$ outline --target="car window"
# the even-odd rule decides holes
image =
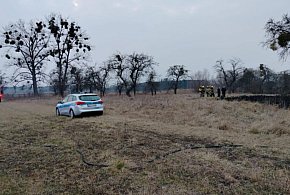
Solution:
[[[70,102],[72,101],[73,96],[69,95],[71,96],[69,96],[67,101]]]
[[[77,100],[76,96],[72,96],[72,101],[76,101]]]
[[[96,95],[83,95],[79,96],[79,99],[83,101],[96,101],[100,100],[100,97]]]
[[[68,97],[70,96],[66,96],[63,100],[64,103],[68,101]]]

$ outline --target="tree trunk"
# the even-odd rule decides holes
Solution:
[[[35,72],[35,70],[32,74],[32,82],[34,95],[36,96],[40,95],[38,93],[37,80]]]
[[[62,97],[64,97],[64,85],[63,81],[60,81],[60,86],[59,90],[61,98]]]
[[[105,84],[102,88],[102,96],[105,96],[106,90]]]
[[[174,85],[174,94],[177,94],[178,84],[179,80],[178,82],[178,79]]]
[[[134,86],[132,86],[126,87],[125,85],[126,93],[126,95],[129,97],[131,97],[131,93],[130,95],[131,92],[134,88]]]
[[[58,69],[59,69],[58,72],[59,76],[58,74],[58,87],[59,95],[62,97],[64,97],[63,83],[62,74],[62,66],[60,61],[61,61],[60,59],[57,65]]]
[[[104,96],[104,92],[102,88],[100,90],[100,96],[103,97]]]
[[[79,93],[79,84],[77,82],[76,87],[76,93]]]
[[[126,90],[126,95],[129,97],[131,97],[130,90]]]

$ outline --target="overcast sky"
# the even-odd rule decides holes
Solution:
[[[91,43],[94,47],[92,58],[94,62],[101,63],[118,50],[123,53],[141,52],[154,57],[155,61],[159,63],[158,72],[164,76],[168,66],[176,64],[184,64],[191,72],[206,69],[213,73],[213,66],[218,58],[227,60],[234,57],[240,58],[243,62],[245,67],[251,67],[256,68],[262,63],[277,71],[290,69],[290,61],[282,62],[276,53],[261,46],[261,42],[265,41],[265,34],[264,27],[269,18],[280,20],[283,14],[290,13],[290,0],[164,0],[14,0],[6,1],[2,0],[0,10],[0,28],[12,22],[22,19],[26,21],[33,19],[43,19],[51,13],[59,13],[63,16],[77,22],[87,33],[91,38]],[[0,59],[0,66],[3,71],[3,59]]]

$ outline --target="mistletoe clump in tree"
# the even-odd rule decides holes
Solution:
[[[51,49],[50,54],[54,59],[57,65],[55,74],[56,72],[58,79],[58,84],[59,94],[64,97],[64,91],[65,91],[68,79],[67,78],[70,67],[78,65],[80,61],[85,61],[88,57],[88,52],[91,51],[91,47],[88,42],[89,39],[81,29],[75,22],[70,22],[66,19],[59,15],[60,16],[51,16],[48,23],[48,28],[53,38],[53,49]]]
[[[16,70],[14,74],[14,80],[18,83],[23,81],[32,82],[33,89],[34,95],[38,95],[38,82],[43,80],[45,76],[43,69],[45,60],[48,60],[49,52],[49,44],[49,34],[46,32],[45,25],[42,21],[38,22],[31,22],[27,24],[24,21],[20,20],[17,23],[4,27],[4,31],[1,36],[2,40],[1,41],[0,48],[5,48],[6,58],[10,61],[10,65],[16,67]]]
[[[266,33],[267,39],[265,43],[265,46],[267,46],[274,51],[278,51],[280,56],[282,59],[286,59],[290,51],[290,18],[287,14],[283,16],[281,21],[274,21],[273,19],[269,19],[265,26]]]

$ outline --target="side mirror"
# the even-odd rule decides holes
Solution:
[[[58,101],[58,104],[63,104],[63,101]]]

